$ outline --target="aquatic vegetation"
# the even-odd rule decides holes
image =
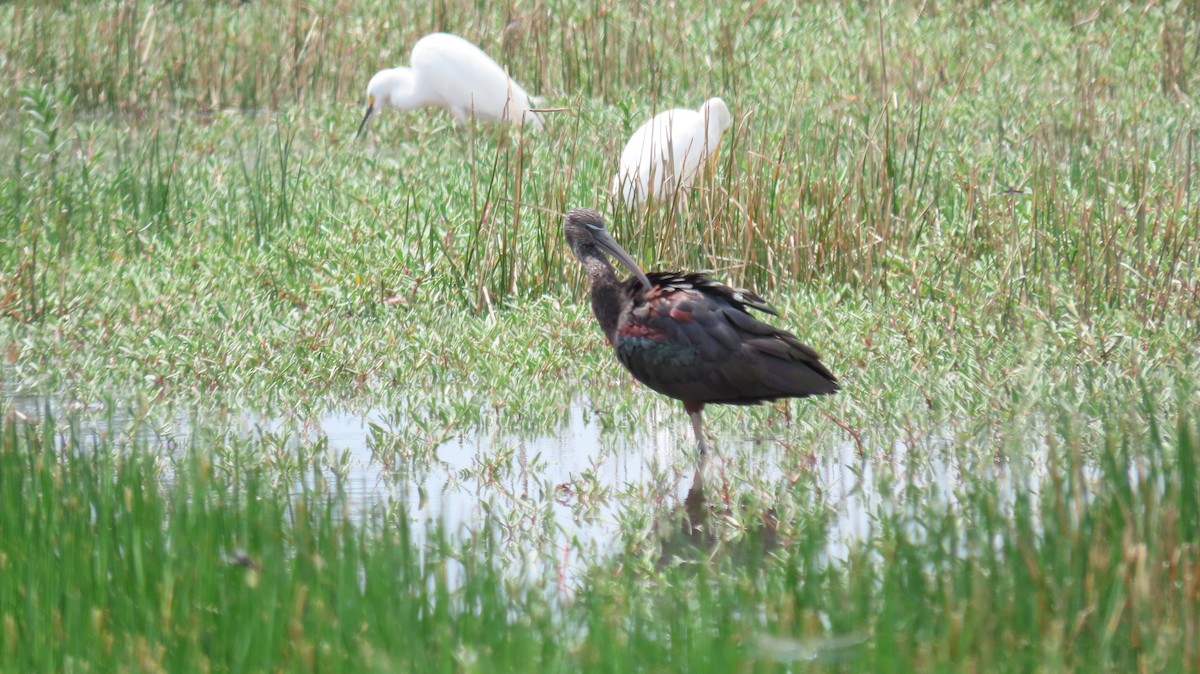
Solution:
[[[666,671],[1195,671],[1198,666],[1196,450],[1200,237],[1195,202],[1196,19],[1187,5],[851,3],[414,4],[314,3],[9,3],[0,5],[0,412],[0,670]],[[601,210],[619,242],[647,269],[699,269],[762,294],[835,368],[843,391],[830,399],[708,414],[717,465],[696,482],[692,439],[668,401],[634,386],[606,350],[586,302],[584,281],[561,238],[562,213],[577,205]],[[445,112],[379,118],[372,143],[354,143],[364,83],[379,63],[403,63],[415,39],[438,29],[465,35],[547,100],[544,133],[456,123]],[[714,96],[726,101],[734,118],[711,174],[699,177],[684,208],[618,206],[609,193],[622,143],[650,114]],[[340,412],[364,419],[352,443],[330,431]],[[451,495],[472,510],[436,523]]]

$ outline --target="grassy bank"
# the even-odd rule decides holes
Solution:
[[[1036,331],[1073,331],[1094,355],[1162,333],[1195,337],[1199,229],[1195,225],[1191,61],[1178,49],[1196,34],[1187,12],[1103,2],[1087,12],[1056,2],[1017,8],[861,8],[833,3],[796,10],[774,5],[632,9],[533,5],[512,8],[522,30],[501,31],[510,18],[458,6],[402,17],[380,6],[226,4],[31,6],[5,6],[5,160],[0,175],[6,361],[19,369],[9,378],[45,390],[86,388],[88,398],[112,387],[154,398],[204,397],[248,390],[254,399],[319,394],[345,398],[367,384],[375,393],[427,373],[441,381],[508,388],[508,378],[488,371],[499,354],[516,354],[505,365],[561,382],[570,366],[601,362],[580,301],[580,277],[561,240],[559,212],[574,205],[599,205],[613,217],[616,236],[648,266],[712,268],[793,310],[788,324],[851,373],[879,374],[858,347],[872,322],[894,339],[1014,340],[1021,349]],[[371,146],[351,142],[366,78],[380,65],[402,62],[414,37],[436,26],[464,32],[505,59],[519,77],[559,107],[548,132],[519,139],[491,126],[459,134],[444,113],[386,116]],[[604,207],[619,144],[648,112],[670,105],[692,105],[715,93],[731,101],[738,119],[712,183],[693,197],[683,218],[660,210],[635,216]],[[301,76],[294,59],[321,59]],[[426,328],[468,325],[466,333]],[[922,359],[942,350],[922,343]]]

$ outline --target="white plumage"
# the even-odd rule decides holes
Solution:
[[[539,114],[532,110],[535,100],[492,59],[475,45],[461,37],[445,33],[434,33],[421,38],[412,49],[409,67],[398,67],[379,71],[370,80],[367,89],[367,109],[359,129],[360,135],[371,116],[380,109],[388,106],[403,110],[411,110],[426,107],[440,107],[446,109],[462,124],[471,118],[490,121],[507,121],[542,129],[543,122]]]
[[[732,115],[722,98],[710,98],[698,110],[674,109],[659,113],[635,131],[625,146],[621,155],[617,175],[613,178],[612,189],[628,207],[648,200],[672,198],[677,190],[687,190],[694,182],[702,166],[717,153],[722,134],[732,126]]]

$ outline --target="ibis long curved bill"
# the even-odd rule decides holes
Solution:
[[[629,254],[602,228],[595,227],[590,229],[594,241],[598,245],[635,275],[647,290],[651,288],[651,282]]]

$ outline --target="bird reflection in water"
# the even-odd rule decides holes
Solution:
[[[660,566],[685,561],[697,561],[718,556],[730,558],[737,563],[757,562],[778,547],[778,522],[774,508],[770,507],[739,512],[729,505],[728,495],[706,491],[705,472],[713,469],[704,455],[700,460],[687,495],[680,504],[658,517],[654,528],[661,543]]]

